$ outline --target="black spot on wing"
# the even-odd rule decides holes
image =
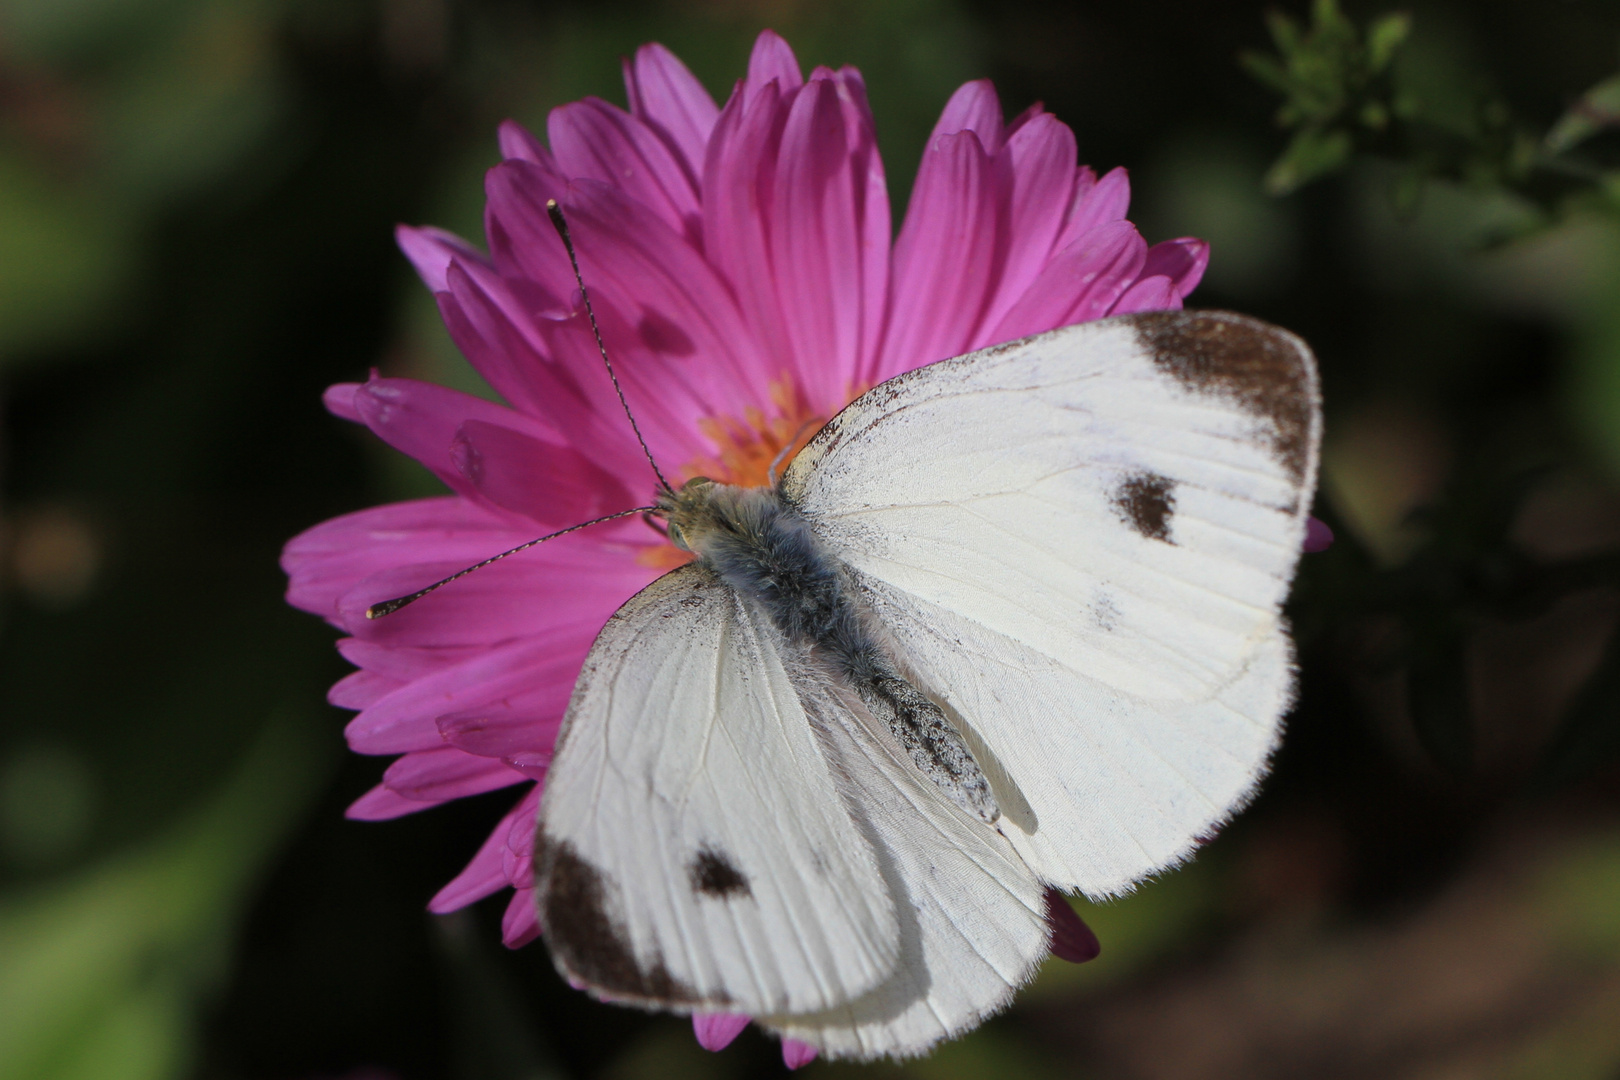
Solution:
[[[608,912],[607,901],[610,883],[598,869],[583,859],[569,842],[550,839],[542,829],[537,835],[535,845],[536,885],[544,934],[555,959],[562,970],[605,996],[666,1005],[725,1004],[723,995],[703,997],[669,973],[660,956],[645,966],[637,960],[623,925]]]
[[[733,863],[725,852],[706,845],[696,855],[688,865],[688,875],[694,892],[714,898],[727,899],[738,897],[751,897],[751,887],[748,879]]]
[[[1111,502],[1122,520],[1145,538],[1171,543],[1170,527],[1174,511],[1174,482],[1169,478],[1150,472],[1141,472],[1127,477],[1116,487]]]
[[[1317,394],[1313,358],[1304,343],[1284,330],[1245,316],[1219,312],[1163,311],[1129,316],[1143,346],[1151,355],[1155,365],[1191,390],[1228,399],[1251,415],[1269,422],[1274,453],[1296,483],[1303,483],[1310,460]]]
[[[1098,628],[1105,632],[1113,632],[1118,626],[1121,618],[1121,614],[1116,603],[1106,591],[1098,590],[1094,594],[1090,610],[1094,621]]]

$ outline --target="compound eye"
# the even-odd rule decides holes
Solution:
[[[690,549],[687,544],[684,533],[678,525],[670,521],[667,525],[667,534],[670,541],[680,549],[689,551]]]
[[[701,476],[697,476],[690,479],[683,484],[683,490],[690,490],[711,485],[715,482],[709,478]]]

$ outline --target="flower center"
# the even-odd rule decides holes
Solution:
[[[748,487],[769,486],[773,463],[778,480],[796,454],[830,418],[810,407],[788,376],[769,384],[770,410],[750,406],[741,418],[722,416],[704,418],[697,423],[700,431],[716,448],[714,455],[698,456],[685,464],[670,478],[676,487],[695,476],[705,476],[719,483]],[[637,561],[654,568],[672,569],[690,561],[694,556],[667,543],[643,550]]]
[[[770,484],[773,463],[778,479],[796,454],[825,423],[828,418],[813,411],[787,377],[770,384],[771,415],[759,408],[748,408],[741,419],[730,417],[711,417],[699,421],[699,429],[717,449],[714,455],[695,458],[680,469],[678,475],[682,482],[696,476],[705,476],[717,482],[746,487],[762,487]]]

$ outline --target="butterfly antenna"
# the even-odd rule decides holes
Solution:
[[[636,514],[653,512],[659,509],[653,505],[626,510],[574,525],[530,541],[477,563],[422,589],[407,595],[378,603],[367,608],[366,619],[377,619],[396,612],[446,585],[494,563],[550,540],[591,526]]]
[[[630,409],[608,354],[581,272],[571,235],[562,211],[556,199],[548,199],[546,206],[547,212],[566,249],[598,349],[627,419],[662,490],[671,491],[671,487],[658,467]]]

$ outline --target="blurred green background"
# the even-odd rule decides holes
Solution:
[[[734,1078],[782,1073],[774,1045],[751,1032],[718,1056],[697,1049],[684,1021],[598,1006],[559,983],[539,945],[509,954],[498,945],[499,899],[438,919],[423,904],[468,858],[511,799],[502,792],[380,825],[344,821],[342,808],[378,780],[384,762],[347,754],[324,689],[345,672],[326,626],[283,605],[276,556],[286,537],[330,515],[432,490],[422,471],[320,409],[320,390],[368,370],[475,386],[390,235],[395,222],[435,223],[476,238],[496,123],[510,115],[541,131],[547,108],[592,92],[622,104],[617,58],[661,39],[723,100],[762,26],[785,34],[805,63],[856,63],[866,74],[897,208],[937,110],[962,80],[994,76],[1009,115],[1040,99],[1076,130],[1084,162],[1133,170],[1135,219],[1150,240],[1194,233],[1214,244],[1199,306],[1239,308],[1300,331],[1321,355],[1329,422],[1319,513],[1340,542],[1307,560],[1292,610],[1302,649],[1302,699],[1261,799],[1192,864],[1109,906],[1080,906],[1104,944],[1093,964],[1049,967],[1009,1013],[927,1059],[902,1066],[811,1065],[805,1075],[903,1074],[919,1078],[1620,1077],[1620,135],[1620,12],[1611,0],[1422,2],[1362,37],[1382,6],[1272,29],[1262,2],[1031,0],[739,0],[523,3],[518,0],[2,0],[0,41],[0,1080]]]

